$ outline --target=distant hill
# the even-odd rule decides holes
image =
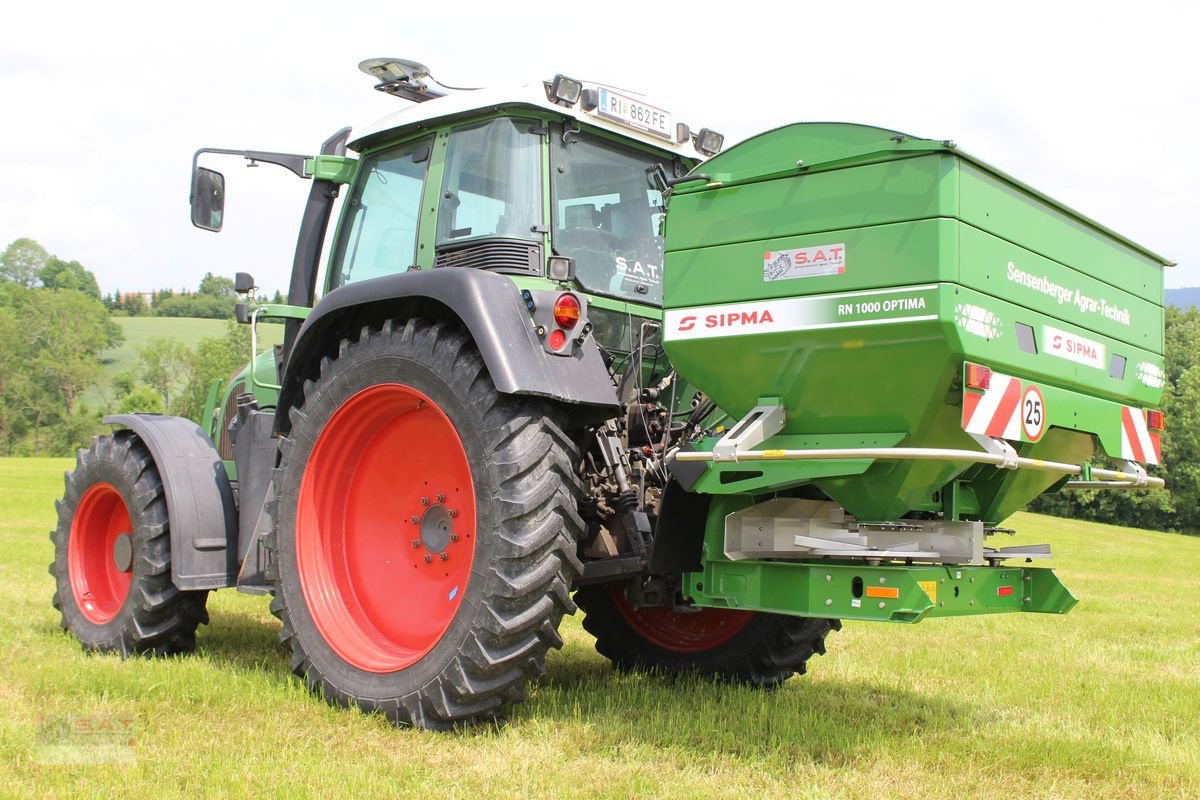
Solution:
[[[180,339],[193,348],[203,338],[219,338],[225,336],[228,320],[175,317],[147,317],[115,317],[125,336],[124,342],[115,349],[103,351],[99,356],[104,371],[100,384],[84,393],[82,400],[93,407],[110,408],[115,402],[111,385],[113,378],[121,372],[133,370],[138,366],[138,351],[156,338]],[[274,324],[259,325],[259,350],[282,342],[283,326]]]
[[[1192,306],[1200,307],[1200,287],[1186,287],[1188,288],[1168,289],[1165,290],[1165,301],[1167,305],[1173,305],[1182,309]]]

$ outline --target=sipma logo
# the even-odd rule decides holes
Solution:
[[[728,311],[703,315],[691,314],[681,316],[675,324],[674,331],[681,334],[691,332],[695,335],[700,335],[706,330],[718,335],[738,329],[746,329],[748,333],[753,329],[763,330],[762,326],[774,324],[775,319],[770,308],[758,308],[741,311]]]
[[[761,301],[756,303],[744,303],[713,307],[697,307],[666,311],[664,325],[668,339],[690,339],[733,336],[786,331],[791,321],[785,308],[776,301]]]
[[[1045,352],[1049,355],[1100,369],[1109,369],[1106,358],[1107,352],[1105,344],[1049,326],[1043,326],[1043,341],[1050,343]]]
[[[723,328],[747,325],[755,325],[775,322],[769,309],[716,314],[710,314],[705,317],[705,328]]]

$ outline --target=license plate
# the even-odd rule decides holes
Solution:
[[[604,87],[599,87],[599,103],[596,112],[601,116],[631,128],[649,133],[667,140],[672,140],[674,136],[674,128],[670,113]]]

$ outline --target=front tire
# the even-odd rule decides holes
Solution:
[[[76,635],[85,650],[129,654],[142,653],[162,655],[194,650],[196,626],[209,620],[205,607],[208,591],[179,591],[172,582],[169,521],[161,477],[151,454],[137,435],[130,431],[94,438],[90,448],[78,451],[76,468],[65,476],[65,496],[57,503],[58,525],[51,535],[56,558],[49,568],[57,583],[52,605],[60,611],[62,628]]]
[[[621,590],[603,585],[580,587],[574,599],[584,613],[583,627],[596,638],[596,650],[622,671],[644,671],[668,674],[692,674],[764,688],[774,688],[793,675],[805,673],[808,660],[815,654],[825,654],[825,635],[841,628],[840,621],[710,608],[681,611],[664,608],[631,608]]]
[[[498,394],[473,343],[458,325],[417,320],[363,331],[359,341],[343,341],[336,357],[323,360],[318,378],[305,384],[303,406],[291,410],[292,429],[281,447],[274,542],[278,566],[273,610],[283,622],[280,637],[292,651],[292,669],[329,702],[381,713],[395,723],[438,729],[499,716],[505,704],[523,699],[525,682],[543,674],[545,652],[562,644],[556,628],[563,614],[575,611],[569,596],[572,579],[582,570],[574,550],[582,525],[576,510],[580,486],[572,467],[577,450],[552,420],[546,403]]]

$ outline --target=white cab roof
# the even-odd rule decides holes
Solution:
[[[383,133],[411,127],[433,127],[455,117],[464,116],[487,110],[499,110],[513,108],[531,108],[551,112],[593,127],[609,131],[624,137],[697,161],[703,161],[705,157],[696,150],[691,141],[680,143],[637,130],[601,116],[597,113],[584,111],[579,104],[569,107],[555,104],[549,100],[543,84],[540,82],[511,89],[485,89],[454,92],[419,103],[397,98],[402,107],[397,111],[357,131],[349,145],[350,149],[359,150]],[[600,89],[598,85],[585,83],[584,89]]]

